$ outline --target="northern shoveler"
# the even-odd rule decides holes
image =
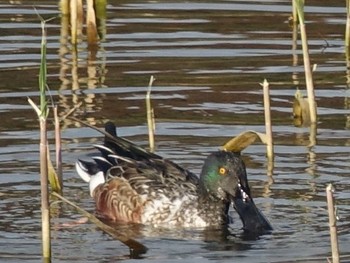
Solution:
[[[114,221],[129,222],[159,226],[205,227],[225,224],[229,222],[228,210],[231,204],[238,213],[242,221],[244,230],[252,232],[265,232],[273,229],[270,224],[255,205],[249,188],[245,165],[239,153],[220,150],[209,155],[206,159],[199,177],[173,162],[146,150],[116,135],[116,126],[109,121],[105,127],[106,131],[110,136],[106,135],[104,145],[95,145],[101,154],[92,158],[94,162],[80,160],[76,161],[76,170],[83,180],[89,183],[90,193],[95,200],[97,214],[101,217]]]

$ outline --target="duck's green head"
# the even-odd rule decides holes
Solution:
[[[249,232],[260,233],[272,230],[272,228],[269,222],[255,205],[251,195],[248,183],[245,165],[239,153],[237,153],[226,151],[217,151],[208,156],[203,166],[200,178],[200,187],[202,194],[226,201],[227,203],[231,203],[239,215],[242,221],[244,230]]]
[[[215,152],[208,156],[203,166],[200,178],[200,185],[201,189],[205,194],[224,200],[231,201],[237,194],[238,187],[242,189],[247,195],[250,195],[250,190],[248,185],[245,164],[241,158],[239,153],[230,152],[224,151]]]

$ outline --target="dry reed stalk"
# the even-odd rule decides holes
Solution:
[[[350,47],[350,1],[348,0],[346,0],[346,8],[347,18],[346,22],[345,37],[345,41],[346,53],[348,54],[350,50],[349,51]]]
[[[296,5],[295,1],[292,1],[292,20],[293,24],[296,23],[297,23],[298,19],[298,17]]]
[[[298,44],[298,29],[297,12],[295,4],[295,1],[292,1],[293,5],[293,12],[292,25],[291,23],[292,29],[292,64],[294,67],[298,66],[298,54],[297,50]],[[292,76],[293,84],[297,86],[299,85],[298,75],[298,71],[294,71],[292,74]]]
[[[315,100],[313,80],[310,61],[309,55],[307,35],[306,32],[306,28],[304,20],[304,1],[302,0],[294,0],[295,2],[299,20],[299,25],[301,37],[304,65],[307,93],[309,102],[310,112],[310,119],[311,123],[316,123],[317,119],[317,109]]]
[[[329,224],[331,241],[332,257],[332,263],[339,263],[339,256],[338,239],[337,234],[336,217],[334,203],[334,199],[333,195],[334,189],[332,185],[333,184],[329,184],[326,189],[329,219]]]
[[[151,76],[146,96],[146,103],[147,117],[148,129],[149,139],[149,143],[150,151],[153,152],[154,152],[155,147],[154,138],[155,124],[154,115],[154,111],[151,104],[151,90],[153,83],[155,80],[153,76]]]
[[[71,34],[71,42],[74,46],[78,43],[78,39],[81,35],[82,30],[83,18],[83,7],[82,0],[71,0],[70,3],[70,14]]]
[[[313,80],[310,62],[307,41],[307,37],[306,33],[305,24],[300,24],[300,29],[301,33],[302,43],[306,43],[307,44],[303,44],[303,53],[304,65],[306,80],[307,93],[309,102],[310,112],[310,119],[311,123],[316,123],[317,121],[317,111],[315,99],[314,90]]]
[[[94,6],[94,0],[87,0],[86,21],[87,38],[88,44],[91,47],[93,47],[97,45],[98,41],[98,36],[96,22],[96,16]]]
[[[60,3],[60,8],[62,15],[68,16],[67,15],[69,14],[69,10],[70,0],[61,0]]]
[[[271,117],[270,99],[269,90],[269,84],[266,79],[265,79],[263,83],[261,84],[263,88],[264,104],[265,120],[265,124],[267,140],[267,155],[269,162],[273,162],[274,157],[273,148],[272,126]]]
[[[76,44],[77,42],[77,6],[77,1],[73,0],[71,0],[70,3],[70,16],[71,34],[71,42],[72,44]]]

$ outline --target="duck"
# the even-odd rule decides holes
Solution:
[[[242,222],[244,232],[257,233],[264,233],[269,232],[273,229],[270,223],[254,203],[248,182],[245,164],[240,153],[220,150],[208,154],[199,176],[184,168],[172,161],[162,157],[139,146],[128,140],[118,136],[115,124],[109,121],[105,125],[105,136],[103,144],[93,146],[97,149],[95,156],[91,156],[91,160],[78,159],[75,165],[78,175],[89,184],[90,195],[95,200],[96,213],[98,217],[115,222],[126,223],[133,223],[158,227],[185,227],[200,228],[220,226],[229,224],[232,220],[229,211],[232,206],[237,213]]]

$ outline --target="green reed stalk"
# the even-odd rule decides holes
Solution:
[[[49,189],[48,184],[48,157],[47,130],[47,126],[48,106],[46,98],[46,74],[47,70],[46,61],[46,36],[45,21],[39,16],[41,20],[42,35],[41,50],[41,59],[39,75],[38,83],[39,81],[40,101],[40,109],[29,97],[28,100],[29,104],[33,107],[39,119],[40,127],[40,173],[41,195],[42,226],[42,250],[43,262],[51,262],[51,244],[50,221]]]
[[[48,179],[47,142],[47,124],[48,108],[46,98],[46,75],[47,71],[46,58],[46,36],[45,21],[42,20],[41,23],[42,31],[41,54],[41,59],[39,77],[40,101],[40,113],[39,117],[40,125],[40,170],[41,192],[41,199],[42,221],[42,249],[44,263],[45,262],[49,261],[51,257],[51,245],[50,222],[50,215],[49,194]]]
[[[307,93],[309,102],[310,112],[310,119],[311,123],[316,123],[317,119],[317,109],[315,100],[313,80],[310,62],[308,46],[308,42],[307,38],[305,22],[304,17],[304,1],[302,0],[294,0],[298,15],[302,45],[304,65]]]
[[[98,33],[100,40],[101,41],[105,40],[106,32],[106,24],[107,4],[107,0],[95,0],[94,3],[94,7],[96,12],[97,28]]]

